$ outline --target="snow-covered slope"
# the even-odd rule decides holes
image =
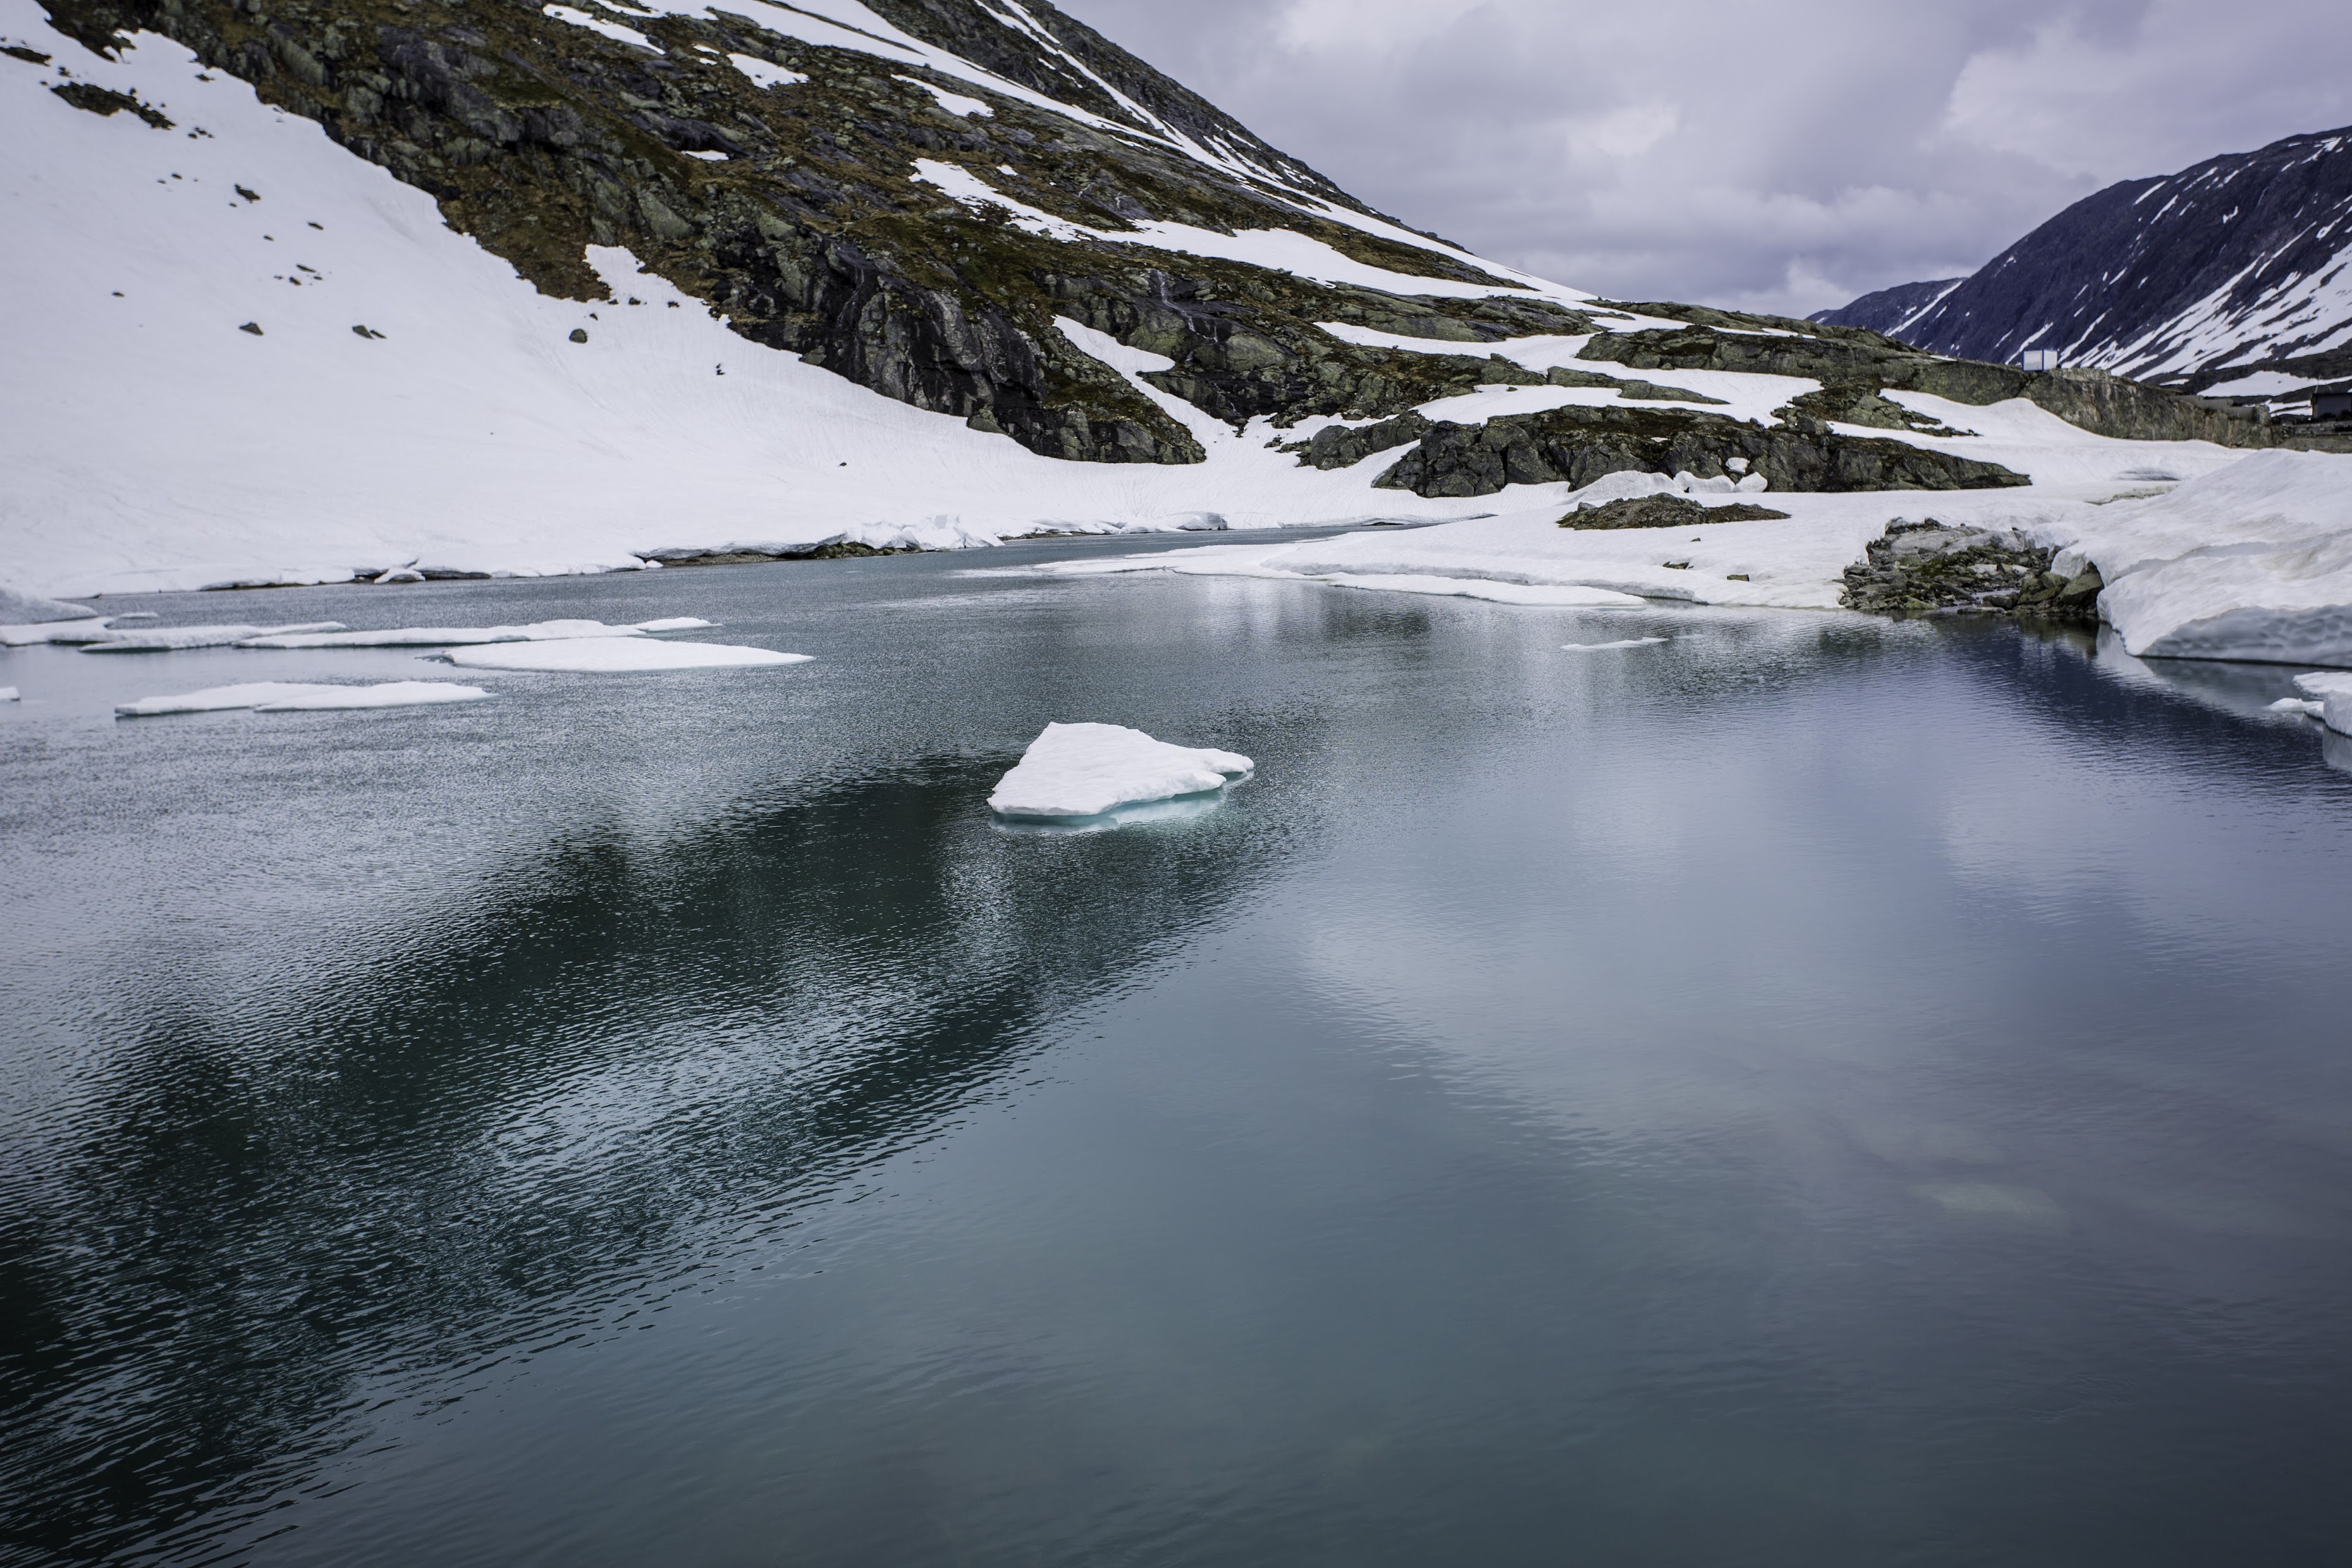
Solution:
[[[2118,183],[2068,208],[1957,286],[1918,283],[1870,295],[1814,321],[1873,328],[1937,353],[2003,363],[2032,347],[2061,350],[2068,363],[2229,395],[2283,394],[2352,378],[2352,129],[2291,137],[2252,153],[2217,156],[2173,175]]]
[[[0,0],[0,133],[12,155],[0,169],[0,310],[12,356],[0,397],[0,574],[58,593],[340,579],[353,574],[594,571],[709,553],[794,552],[844,540],[877,547],[977,544],[1027,531],[1442,518],[1492,509],[1478,498],[1375,488],[1389,461],[1318,468],[1278,447],[1395,410],[1475,426],[1497,416],[1576,402],[1654,421],[1701,406],[1658,396],[1623,366],[1595,363],[1572,389],[1546,382],[1591,335],[1508,336],[1513,324],[1591,325],[1589,296],[1487,265],[1319,195],[1296,168],[1134,109],[1171,155],[1282,186],[1300,226],[1223,230],[1169,219],[1073,218],[996,190],[968,164],[911,159],[908,184],[977,226],[936,220],[948,250],[992,232],[1095,256],[1158,258],[1155,289],[1176,289],[1175,266],[1303,295],[1297,325],[1202,300],[1192,328],[1123,317],[1128,341],[1069,315],[1049,316],[1028,342],[1087,370],[1099,405],[1122,399],[1197,452],[1200,462],[1074,463],[1009,439],[991,418],[954,416],[845,377],[824,354],[786,353],[616,245],[583,247],[595,287],[576,301],[543,292],[476,239],[452,231],[436,200],[163,37],[142,32],[103,57],[52,29],[32,0]],[[1008,121],[1040,95],[884,30],[858,47],[995,94]],[[1691,388],[1748,420],[1818,388],[1806,378],[1693,374]],[[1255,415],[1248,399],[1286,374],[1308,383]],[[769,18],[797,36],[830,28],[796,11]],[[1615,312],[1601,319],[1619,331],[1683,324]],[[1107,123],[1088,109],[1054,106],[1076,128]],[[57,89],[110,95],[94,113]]]

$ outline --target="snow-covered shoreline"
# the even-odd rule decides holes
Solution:
[[[1295,447],[1343,419],[1233,428],[1144,378],[1171,363],[1066,319],[1056,330],[1192,433],[1207,460],[1189,466],[1066,462],[887,397],[747,339],[616,247],[590,250],[612,302],[552,300],[443,221],[432,200],[152,34],[107,60],[50,29],[31,0],[0,0],[0,16],[84,79],[164,107],[197,136],[72,108],[27,70],[0,77],[0,131],[16,154],[0,173],[0,320],[13,359],[0,387],[0,582],[51,597],[108,600],[145,591],[657,570],[663,563],[805,555],[831,547],[973,551],[1037,536],[1224,531],[1234,542],[1135,563],[1088,559],[1048,571],[1242,574],[1520,604],[1630,605],[1654,600],[1820,611],[1838,605],[1842,574],[1897,517],[2013,531],[2100,569],[2105,613],[2136,655],[2352,664],[2352,458],[2095,437],[2021,399],[1979,407],[1902,390],[1885,395],[1948,435],[1838,425],[1837,433],[1996,463],[2032,477],[2023,489],[1769,494],[1786,519],[1714,523],[1683,534],[1555,528],[1578,494],[1557,483],[1454,498],[1374,488],[1387,458],[1325,470],[1301,463]],[[1643,402],[1759,422],[1821,384],[1802,377],[1701,370],[1653,373],[1580,357],[1591,338],[1552,335],[1474,345],[1519,372],[1589,371],[1604,384],[1490,384],[1421,405],[1424,417],[1459,424],[1623,400],[1622,384],[1656,375]],[[1455,353],[1466,346],[1328,322],[1332,337],[1412,353]],[[1438,525],[1303,541],[1282,531],[1384,521]],[[1348,271],[1311,246],[1290,246],[1282,266]],[[1589,489],[1632,495],[1672,481],[1624,473]],[[1621,330],[1680,324],[1624,316]]]
[[[2243,458],[2179,485],[2147,486],[2120,497],[2045,490],[1769,495],[1788,519],[1709,522],[1691,528],[1579,530],[1559,526],[1571,505],[1674,488],[1650,476],[1619,475],[1538,507],[1402,533],[1359,533],[1305,542],[1224,544],[1172,554],[1047,563],[1033,569],[1053,576],[1148,572],[1297,578],[1347,587],[1454,594],[1513,602],[1635,607],[1651,601],[1803,610],[1837,609],[1846,571],[1885,530],[1891,513],[2016,534],[2055,551],[2062,575],[2095,565],[2106,584],[2101,612],[2133,656],[2352,666],[2352,456],[2268,451]],[[1698,492],[1687,498],[1702,506],[1723,507],[1757,498]]]

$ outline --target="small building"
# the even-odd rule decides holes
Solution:
[[[2316,392],[2311,395],[2310,403],[2311,416],[2315,418],[2352,418],[2352,391],[2341,392]]]
[[[2030,349],[2022,352],[2019,362],[2021,368],[2030,372],[2048,372],[2061,369],[2063,361],[2060,351],[2050,349]]]

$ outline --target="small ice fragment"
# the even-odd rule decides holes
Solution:
[[[12,686],[0,689],[0,702],[16,702],[20,700],[20,694],[17,688]]]
[[[812,656],[746,647],[693,642],[665,642],[647,637],[603,637],[454,648],[444,657],[449,662],[465,668],[564,672],[629,672],[715,668],[781,666],[808,661]]]
[[[482,689],[446,682],[403,681],[370,685],[273,682],[252,682],[209,689],[179,695],[152,697],[116,706],[117,718],[129,718],[249,709],[265,711],[400,707],[483,700],[491,694]]]
[[[234,646],[258,638],[341,633],[341,623],[321,622],[289,625],[271,627],[236,625],[176,627],[108,636],[104,640],[89,643],[81,650],[87,653],[154,653]]]
[[[2269,705],[2269,710],[2283,713],[2293,713],[2317,719],[2324,716],[2325,702],[2320,700],[2308,700],[2298,698],[2284,698]]]
[[[698,617],[680,616],[636,623],[634,629],[640,632],[652,633],[712,627],[717,624]]]
[[[1664,644],[1668,639],[1663,637],[1648,637],[1640,638],[1625,639],[1591,644],[1570,644],[1560,645],[1563,651],[1602,651],[1631,648]]]
[[[1200,794],[1220,788],[1233,776],[1249,773],[1255,764],[1249,758],[1220,750],[1167,744],[1132,728],[1102,723],[1049,724],[997,785],[988,803],[992,810],[1006,816],[1055,819],[1092,817],[1125,805]]]

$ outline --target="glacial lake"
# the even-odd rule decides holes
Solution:
[[[343,620],[356,626],[706,616],[730,639],[816,656],[796,668],[605,676],[455,671],[401,652],[0,653],[0,1563],[525,1563],[2181,1565],[2340,1559],[2352,1426],[2352,758],[2307,722],[2264,714],[2292,670],[2147,668],[2083,637],[1832,616],[1543,610],[1243,579],[971,575],[1109,547],[1058,543],[964,555],[150,600],[166,622]],[[1259,771],[1205,808],[1091,835],[1008,832],[982,804],[993,782],[1047,721],[1104,720],[1254,756]],[[379,712],[110,719],[112,702],[241,680],[426,678],[490,686],[491,702]]]

